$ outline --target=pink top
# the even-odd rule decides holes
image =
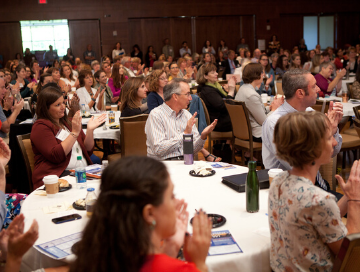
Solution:
[[[120,95],[121,89],[122,88],[116,88],[114,85],[113,78],[110,77],[108,81],[108,85],[110,88],[113,94],[113,97],[118,97]],[[125,75],[125,82],[128,78],[127,75],[126,77]]]
[[[325,97],[325,95],[331,95],[332,91],[330,92],[327,91],[328,87],[332,80],[331,78],[325,79],[320,73],[315,75],[316,83],[316,85],[320,88],[319,97]]]

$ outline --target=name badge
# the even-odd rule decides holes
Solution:
[[[61,141],[63,141],[71,134],[67,131],[62,129],[60,130],[59,131],[56,136],[56,138],[60,140]]]
[[[91,56],[91,52],[87,54],[89,55],[87,56]]]

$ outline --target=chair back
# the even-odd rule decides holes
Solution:
[[[360,119],[356,118],[352,121],[354,121],[354,127],[356,131],[357,132],[359,137],[360,137]]]
[[[284,95],[282,87],[282,81],[277,81],[275,82],[276,88],[276,94],[279,95]]]
[[[355,233],[347,236],[344,239],[338,254],[335,258],[332,272],[354,272],[359,271],[360,263],[360,233]]]
[[[203,106],[204,110],[205,117],[207,125],[210,125],[210,118],[209,113],[207,109],[206,105],[202,99],[200,97],[200,100]]]
[[[356,119],[360,120],[360,105],[358,106],[353,107],[353,109]]]
[[[320,100],[316,100],[316,104],[312,106],[313,109],[320,112],[325,113],[327,113],[329,108],[330,102],[331,101]]]
[[[33,191],[32,174],[34,167],[35,164],[34,155],[32,148],[30,137],[30,132],[29,134],[19,135],[17,137],[18,142],[25,164],[29,183],[30,191],[31,192]]]
[[[148,114],[142,114],[136,116],[120,118],[120,130],[121,134],[120,138],[121,148],[121,157],[133,155],[147,156],[147,153],[145,127],[146,121],[148,117]]]
[[[238,139],[252,142],[252,131],[250,123],[249,115],[248,110],[245,104],[245,102],[227,99],[226,101],[225,99],[225,105],[228,111],[231,121],[233,129],[233,136]]]
[[[332,158],[331,158],[330,162],[326,164],[320,166],[320,167],[319,171],[322,177],[329,182],[330,188],[331,190],[336,191],[336,177],[335,179],[336,171],[337,158],[336,156]]]

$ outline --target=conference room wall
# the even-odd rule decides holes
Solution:
[[[298,41],[302,36],[302,31],[296,32],[293,25],[284,24],[281,20],[283,15],[290,14],[305,15],[325,13],[339,13],[338,30],[341,47],[346,42],[352,41],[359,33],[359,19],[360,1],[353,1],[344,5],[339,5],[339,1],[329,0],[326,5],[320,1],[305,0],[301,1],[285,1],[275,0],[270,3],[261,0],[245,1],[232,0],[220,2],[219,1],[191,0],[176,1],[160,0],[147,1],[143,0],[132,1],[128,0],[121,1],[111,0],[68,0],[56,1],[50,0],[44,5],[37,4],[37,1],[20,0],[2,1],[0,12],[0,28],[8,27],[2,23],[16,22],[22,20],[34,20],[67,19],[73,20],[100,19],[101,43],[102,54],[110,54],[116,41],[120,41],[127,52],[130,52],[131,47],[135,42],[131,39],[135,34],[129,32],[132,19],[147,19],[146,24],[152,20],[158,22],[159,18],[167,18],[183,16],[197,16],[202,17],[207,16],[216,17],[248,15],[249,24],[252,20],[251,15],[255,14],[256,37],[246,36],[254,32],[249,30],[254,26],[244,23],[243,34],[247,38],[249,45],[253,48],[254,39],[265,39],[267,44],[272,34],[276,34],[283,39],[282,44],[286,45],[286,36],[294,34],[294,40]],[[189,40],[186,36],[191,33],[191,28],[178,26],[177,22],[185,22],[174,19],[170,25],[170,35],[175,51],[180,47],[179,43],[184,39]],[[13,58],[14,52],[6,53],[7,48],[20,44],[19,35],[15,32],[14,37],[10,36],[1,37],[0,52],[7,58]],[[220,26],[227,30],[223,38],[227,40],[233,34],[232,26]],[[149,34],[149,42],[145,39],[140,42],[146,46],[153,40]],[[197,37],[196,44],[205,42]],[[185,18],[187,26],[190,18]],[[117,31],[117,36],[113,36],[113,31]],[[141,48],[145,54],[146,48]],[[266,30],[269,25],[270,30]],[[288,47],[292,48],[293,44]],[[295,38],[295,34],[299,36]]]

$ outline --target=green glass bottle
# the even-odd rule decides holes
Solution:
[[[249,171],[247,177],[245,190],[246,194],[246,208],[247,212],[252,213],[258,212],[259,208],[259,182],[258,177],[256,171],[256,165],[257,165],[256,161],[249,161],[248,164]]]

